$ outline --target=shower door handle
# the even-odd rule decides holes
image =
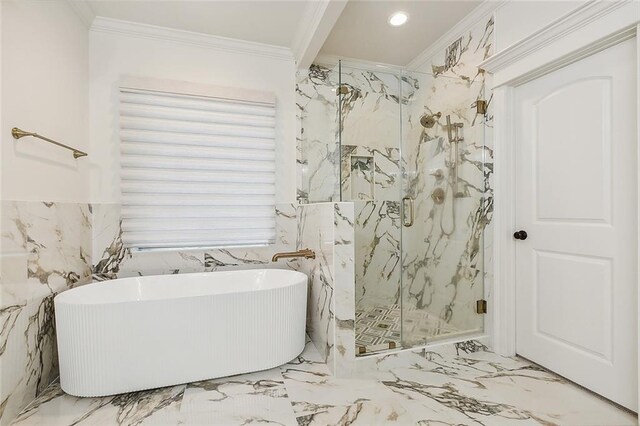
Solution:
[[[402,199],[403,203],[403,226],[407,227],[411,227],[414,222],[414,201],[412,197],[407,196]],[[409,214],[407,220],[407,203],[409,207],[408,210]]]

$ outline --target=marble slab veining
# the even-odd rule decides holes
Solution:
[[[53,299],[59,292],[89,282],[91,275],[91,219],[90,206],[85,204],[42,202],[5,201],[0,204],[1,225],[0,310],[0,369],[2,373],[0,388],[0,424],[6,424],[31,401],[41,393],[57,375],[56,337],[54,323]]]
[[[299,176],[299,194],[304,194],[304,200],[351,200],[355,202],[355,245],[356,303],[359,310],[396,305],[401,297],[406,305],[440,319],[456,330],[482,331],[485,319],[475,312],[475,302],[490,292],[492,275],[489,255],[485,256],[491,245],[492,190],[491,183],[493,166],[490,136],[492,110],[486,74],[475,66],[492,53],[493,41],[493,19],[489,18],[454,40],[449,48],[435,55],[424,73],[397,74],[371,71],[343,66],[341,76],[337,70],[316,66],[298,76],[298,90],[300,111],[298,149],[300,153],[314,153],[302,160]],[[450,144],[446,138],[446,115],[463,125],[463,138],[457,163],[458,181],[454,183]],[[412,228],[401,228],[400,184],[405,194],[413,197],[415,222]],[[423,128],[419,122],[420,115],[438,113],[442,114],[433,128]],[[488,99],[490,111],[484,116],[476,114],[475,103],[476,99]],[[430,194],[437,188],[444,190],[445,203],[435,204]],[[337,104],[335,93],[338,79],[348,89]],[[406,340],[424,344],[424,336],[415,335]],[[341,141],[340,159],[336,158],[337,142]]]
[[[317,345],[324,348],[324,360],[341,358],[332,356],[336,323],[333,312],[335,300],[334,247],[339,244],[343,245],[338,275],[347,276],[342,292],[351,290],[353,279],[348,272],[354,259],[348,252],[353,220],[347,220],[343,233],[334,233],[334,203],[300,206],[290,203],[281,203],[276,206],[276,243],[268,246],[166,251],[134,251],[123,246],[120,204],[77,204],[4,202],[2,206],[2,271],[0,318],[0,366],[3,372],[0,393],[0,424],[5,424],[44,390],[57,374],[57,363],[53,309],[53,297],[60,291],[95,280],[106,280],[134,276],[260,268],[285,268],[305,271],[310,275],[309,326]],[[314,248],[318,255],[315,261],[288,259],[273,263],[270,259],[275,252],[293,250],[307,247]]]
[[[273,424],[297,426],[318,425],[537,425],[604,425],[636,425],[636,416],[581,388],[523,359],[500,357],[487,350],[485,346],[476,342],[460,344],[443,352],[426,352],[414,354],[409,358],[390,355],[379,359],[386,371],[372,371],[367,375],[351,379],[333,377],[312,342],[308,341],[307,346],[302,354],[287,364],[271,370],[135,393],[102,398],[77,398],[64,394],[56,382],[16,418],[14,426],[46,425],[55,426],[82,425],[120,426],[139,425],[220,425]]]
[[[492,266],[483,255],[490,250],[493,203],[491,185],[493,165],[490,133],[486,133],[492,124],[491,96],[486,74],[476,66],[493,53],[493,17],[475,26],[452,42],[448,49],[435,55],[430,62],[432,75],[424,74],[418,77],[419,87],[406,109],[405,139],[407,168],[405,183],[408,193],[416,200],[414,232],[403,234],[403,300],[412,307],[425,310],[441,318],[458,330],[481,330],[485,321],[474,312],[475,301],[485,297],[485,285],[490,292]],[[458,179],[456,183],[451,154],[453,148],[448,138],[445,118],[449,114],[453,123],[461,123],[463,140],[459,145],[459,157],[456,161]],[[426,112],[431,114],[441,112],[442,116],[433,128],[424,128],[419,123],[419,116]],[[478,115],[474,103],[479,99],[489,100],[489,114]],[[430,194],[437,188],[444,190],[445,198],[442,204],[436,203]]]

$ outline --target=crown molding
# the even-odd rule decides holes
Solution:
[[[293,53],[289,48],[241,40],[194,32],[120,20],[96,16],[90,29],[93,32],[109,33],[124,36],[172,42],[178,44],[194,46],[241,54],[248,54],[288,61],[294,61]]]
[[[78,0],[66,0],[69,5],[85,25],[87,28],[91,28],[93,22],[96,16],[95,13],[91,7],[87,2]]]
[[[449,45],[463,34],[470,30],[485,18],[492,15],[501,7],[510,0],[485,0],[438,39],[406,65],[406,70],[417,71],[425,65],[428,65],[435,55],[441,54]]]
[[[628,8],[630,13],[623,14],[630,20],[628,24],[633,26],[640,18],[640,4],[630,0],[613,1],[605,0],[591,0],[568,13],[527,37],[517,42],[482,62],[479,67],[491,73],[495,73],[545,48],[551,44],[564,38],[601,19],[617,11],[621,8]],[[623,20],[617,20],[621,25]]]

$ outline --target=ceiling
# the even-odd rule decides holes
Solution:
[[[299,23],[306,16],[308,6],[313,0],[282,1],[262,0],[247,1],[243,0],[211,1],[183,0],[86,0],[94,15],[111,18],[231,38],[291,48],[299,28]]]
[[[483,1],[455,0],[420,0],[408,1],[350,0],[330,33],[321,50],[321,54],[337,56],[403,66],[407,64],[480,4]],[[409,21],[402,27],[391,27],[387,21],[390,15],[399,10],[409,13]]]
[[[322,45],[322,54],[396,65],[406,65],[472,10],[480,4],[482,0],[349,0],[344,7],[345,0],[330,0],[342,5],[323,32],[318,30],[315,36],[319,41],[311,59]],[[75,0],[88,6],[92,15],[165,27],[296,49],[296,45],[310,32],[315,31],[310,26],[322,0]],[[389,16],[398,9],[409,13],[409,21],[403,27],[391,27],[387,22]]]

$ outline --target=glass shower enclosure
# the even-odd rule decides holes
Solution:
[[[342,63],[332,68],[318,67],[309,72],[306,96],[315,100],[306,105],[307,118],[303,117],[305,142],[299,160],[303,167],[301,198],[309,202],[328,201],[349,201],[354,203],[355,221],[355,316],[356,354],[365,355],[391,349],[414,347],[440,340],[476,334],[483,331],[485,317],[477,311],[484,298],[483,231],[490,206],[486,192],[485,147],[484,143],[485,123],[483,114],[477,114],[476,101],[483,98],[483,83],[446,75],[360,67]]]

